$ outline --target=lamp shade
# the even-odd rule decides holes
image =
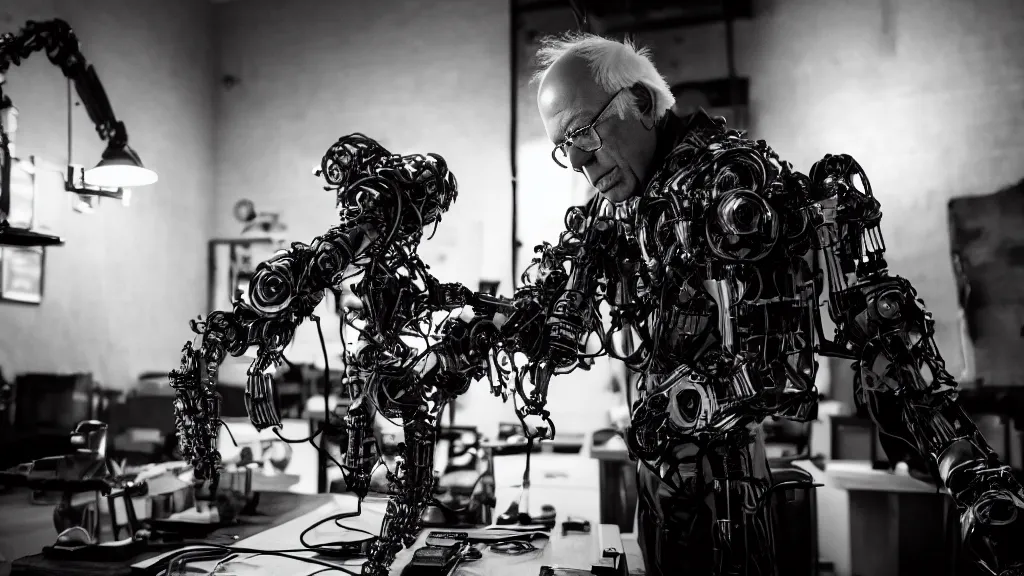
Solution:
[[[144,168],[137,154],[128,145],[118,146],[112,143],[104,152],[101,160],[95,167],[84,172],[84,180],[87,185],[105,188],[126,188],[150,185],[158,181],[158,176],[154,171]]]

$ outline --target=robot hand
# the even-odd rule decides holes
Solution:
[[[1007,466],[991,466],[972,442],[961,440],[950,446],[939,460],[940,475],[947,479],[947,485],[955,501],[961,505],[961,532],[965,549],[976,556],[976,560],[993,574],[1005,575],[1014,574],[1024,574],[1024,549],[1020,546],[1024,539],[1024,491]]]

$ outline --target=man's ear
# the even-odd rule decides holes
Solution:
[[[649,116],[653,116],[654,99],[653,95],[647,86],[640,82],[637,82],[629,89],[634,97],[639,113],[644,117]]]

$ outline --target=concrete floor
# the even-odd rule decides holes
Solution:
[[[0,576],[9,576],[11,563],[14,559],[39,552],[43,547],[53,543],[57,535],[52,518],[54,505],[37,505],[30,503],[30,491],[17,489],[0,491]]]

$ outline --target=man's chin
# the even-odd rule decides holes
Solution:
[[[608,190],[599,192],[599,193],[608,200],[614,203],[622,202],[627,199],[632,195],[629,187],[619,183],[609,188]]]

